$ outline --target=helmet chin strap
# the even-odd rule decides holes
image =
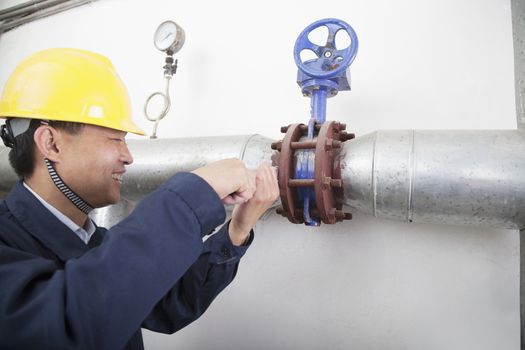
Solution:
[[[47,158],[44,158],[47,168],[53,182],[58,189],[81,211],[87,215],[91,212],[94,208],[79,196],[66,185],[57,173],[52,164]]]

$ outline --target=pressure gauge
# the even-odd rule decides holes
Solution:
[[[185,41],[185,34],[183,29],[173,21],[167,20],[159,25],[154,35],[154,43],[157,49],[173,54],[179,51],[182,47]]]

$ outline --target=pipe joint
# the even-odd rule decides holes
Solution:
[[[311,219],[328,224],[333,224],[340,221],[351,219],[351,214],[343,212],[343,183],[338,165],[334,165],[334,160],[339,154],[343,144],[347,140],[353,138],[353,134],[345,133],[346,125],[335,121],[328,121],[322,124],[316,123],[313,128],[314,132],[313,140],[307,138],[308,127],[303,124],[294,124],[282,127],[281,132],[285,133],[284,139],[272,144],[272,149],[279,151],[273,159],[273,164],[279,167],[279,184],[282,206],[276,209],[278,213],[286,217],[291,223],[306,223],[308,214]],[[295,171],[307,151],[314,160],[313,176],[297,176]],[[308,210],[305,214],[305,207],[301,207],[304,197],[311,193],[313,194],[309,202]]]

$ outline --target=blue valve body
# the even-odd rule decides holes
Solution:
[[[313,140],[315,123],[324,123],[326,119],[326,99],[334,96],[340,91],[350,90],[350,82],[349,67],[355,58],[358,47],[358,38],[352,27],[344,21],[332,18],[317,21],[306,27],[296,40],[294,51],[294,58],[298,69],[297,82],[301,88],[303,95],[311,98],[311,115],[308,125],[308,139]],[[315,154],[314,150],[295,151],[296,160],[295,179],[315,179]],[[310,187],[298,188],[299,199],[303,201],[303,214],[306,225],[317,227],[320,223],[310,217],[310,207],[316,207],[315,190]],[[314,30],[322,26],[328,27],[328,38],[324,46],[316,45],[309,40],[308,35]],[[341,50],[337,49],[335,41],[336,33],[341,30],[345,30],[352,40],[349,46]],[[300,55],[303,50],[310,50],[316,54],[318,58],[302,62]]]

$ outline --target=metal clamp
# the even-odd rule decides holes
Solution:
[[[354,138],[354,134],[347,133],[345,124],[333,121],[328,121],[322,124],[316,123],[314,127],[314,140],[307,139],[308,127],[303,124],[294,124],[280,128],[281,132],[285,133],[283,140],[273,143],[271,148],[278,151],[274,160],[274,165],[279,167],[278,179],[282,206],[276,209],[278,213],[286,217],[291,223],[307,223],[304,210],[305,189],[313,189],[313,202],[307,213],[312,219],[328,224],[333,224],[340,221],[352,219],[351,213],[346,213],[342,210],[343,184],[340,171],[334,165],[334,160],[341,150],[343,142]],[[314,170],[311,178],[297,178],[296,170],[297,162],[301,162],[299,153],[308,150],[314,153]]]

